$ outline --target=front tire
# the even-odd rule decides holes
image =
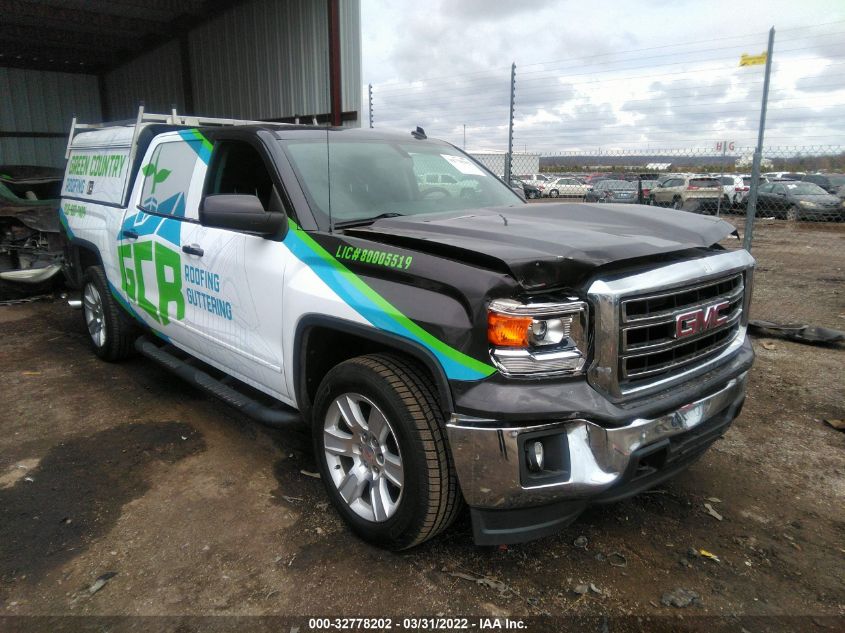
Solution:
[[[683,203],[681,199],[677,198],[673,200],[672,208],[676,210],[682,210],[683,208]]]
[[[134,353],[134,342],[138,334],[137,328],[115,300],[110,293],[104,270],[98,266],[87,268],[83,277],[82,296],[82,315],[94,353],[101,359],[112,362],[126,358]]]
[[[549,192],[549,197],[553,198],[557,198],[559,195],[559,191],[554,189]]]
[[[463,504],[446,438],[442,411],[434,395],[434,387],[422,369],[411,362],[397,356],[377,354],[358,357],[341,363],[328,372],[317,391],[314,410],[313,439],[322,479],[333,504],[350,528],[365,541],[393,550],[407,549],[432,538],[451,524]]]

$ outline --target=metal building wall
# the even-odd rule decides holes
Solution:
[[[0,164],[33,164],[64,167],[64,151],[71,120],[74,114],[82,120],[100,121],[100,108],[97,78],[91,75],[29,70],[0,67],[0,130],[19,133],[35,132],[56,134],[54,138],[0,138]]]
[[[105,75],[105,89],[107,105],[107,117],[111,120],[120,120],[134,117],[137,113],[139,103],[143,100],[146,110],[153,112],[169,112],[174,103],[183,112],[185,106],[179,42],[174,40],[156,49],[121,66]]]
[[[249,118],[267,118],[328,111],[328,84],[327,3],[310,0],[279,2],[259,0],[241,5],[193,31],[190,36],[195,109],[203,114]]]
[[[362,46],[361,7],[360,0],[340,0],[340,19],[342,84],[342,111],[358,111],[358,120],[355,125],[361,125],[364,118],[362,94]]]
[[[292,0],[286,2],[257,0],[237,6],[190,33],[190,52],[195,111],[204,115],[239,117],[257,119],[276,118],[305,114],[321,114],[330,112],[328,73],[328,10],[326,1]],[[342,76],[344,87],[343,110],[360,110],[360,0],[341,0]]]

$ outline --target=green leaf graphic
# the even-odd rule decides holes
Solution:
[[[145,177],[148,177],[154,174],[156,170],[154,163],[150,163],[142,167],[142,172]]]
[[[170,175],[171,171],[167,169],[161,169],[155,174],[154,181],[156,184],[161,183],[166,180],[169,175]]]

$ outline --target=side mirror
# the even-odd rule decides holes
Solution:
[[[523,187],[519,186],[511,186],[512,190],[524,201],[526,200],[526,195]]]
[[[205,226],[247,232],[271,239],[282,239],[287,231],[287,219],[284,213],[266,211],[257,196],[249,194],[217,194],[208,196],[204,199],[199,215],[200,223]]]

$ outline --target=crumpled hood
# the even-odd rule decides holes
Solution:
[[[471,263],[506,268],[521,284],[530,289],[570,284],[596,268],[615,262],[665,254],[692,248],[708,247],[734,232],[734,226],[717,218],[649,206],[617,204],[556,203],[493,208],[381,219],[366,227],[346,230],[350,234],[368,239],[434,253]]]

